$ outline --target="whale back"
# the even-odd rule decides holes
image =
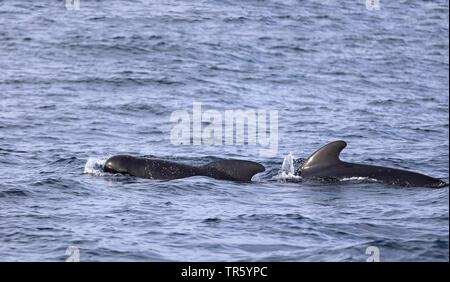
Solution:
[[[194,166],[162,160],[134,157],[127,155],[118,155],[110,158],[105,162],[104,169],[105,172],[126,174],[138,177],[154,179],[175,179],[196,176],[208,176],[216,179],[238,181],[250,181],[254,175],[265,170],[264,166],[256,162],[241,160],[235,160],[231,159],[214,161],[201,167]]]
[[[347,144],[343,141],[335,141],[324,146],[312,154],[298,170],[296,174],[305,177],[312,177],[330,179],[342,179],[356,177],[362,177],[378,181],[386,184],[393,185],[413,187],[424,187],[439,188],[447,186],[449,184],[435,178],[418,173],[404,170],[378,166],[350,163],[341,161],[338,157]]]

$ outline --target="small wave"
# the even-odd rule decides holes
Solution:
[[[263,182],[264,178],[262,173],[257,173],[259,174],[254,175],[251,179],[252,182]]]
[[[222,221],[220,218],[212,217],[214,218],[207,218],[202,221],[204,223],[218,223]]]
[[[16,189],[9,189],[11,190],[0,191],[0,198],[4,197],[21,196],[28,196],[27,192],[26,192],[22,190]]]
[[[100,176],[104,174],[104,169],[103,171],[104,165],[107,159],[105,158],[102,159],[90,157],[85,164],[84,173],[92,174],[98,176]]]

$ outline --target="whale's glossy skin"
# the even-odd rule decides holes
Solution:
[[[324,146],[311,155],[299,169],[296,173],[304,178],[339,179],[358,177],[363,177],[378,181],[386,184],[411,187],[422,187],[439,188],[447,186],[449,184],[438,179],[418,173],[409,171],[385,167],[351,163],[340,161],[339,156],[340,152],[347,146],[346,142],[342,141],[335,141]]]
[[[107,160],[104,166],[104,171],[112,173],[120,173],[143,178],[158,179],[176,179],[195,176],[206,176],[221,180],[244,181],[251,181],[252,176],[265,170],[264,166],[258,163],[242,160],[223,160],[215,161],[200,167],[187,165],[164,160],[144,158],[135,157],[127,155],[118,155],[112,157]]]

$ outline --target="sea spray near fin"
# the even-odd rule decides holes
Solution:
[[[284,159],[282,164],[281,171],[284,172],[289,175],[290,174],[294,174],[294,170],[293,157],[292,153],[289,153]]]
[[[285,181],[290,180],[298,180],[302,177],[295,174],[294,161],[294,157],[292,153],[289,153],[288,155],[284,157],[283,162],[279,171],[277,175],[273,177],[273,179]]]

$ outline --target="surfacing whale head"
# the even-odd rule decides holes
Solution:
[[[124,155],[118,155],[112,157],[107,160],[104,166],[104,171],[107,172],[112,173],[129,174],[130,168],[129,166],[131,162],[134,158],[130,156]]]

